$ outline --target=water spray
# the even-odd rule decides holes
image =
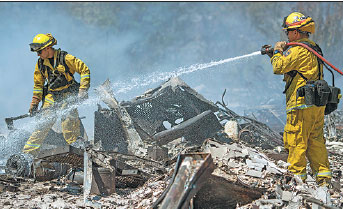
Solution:
[[[212,61],[208,63],[196,64],[186,67],[181,67],[171,72],[155,72],[149,75],[138,78],[133,78],[129,81],[133,84],[128,85],[128,82],[117,82],[112,85],[112,89],[114,89],[114,94],[126,93],[134,88],[146,86],[154,83],[167,80],[171,77],[175,77],[201,70],[203,70],[215,66],[255,56],[260,54],[260,50],[252,53],[244,55],[217,61]],[[100,95],[95,96],[97,97],[92,98],[82,101],[78,101],[77,96],[72,96],[63,101],[69,103],[67,108],[61,109],[53,108],[54,113],[52,117],[46,117],[45,110],[41,109],[40,113],[36,115],[34,124],[27,124],[27,126],[21,128],[25,128],[29,130],[34,126],[38,126],[42,125],[48,121],[66,114],[73,109],[81,106],[88,105],[92,105],[101,102]],[[13,131],[14,129],[13,121],[20,119],[26,118],[32,116],[28,113],[19,116],[7,118],[5,119],[8,129]]]
[[[131,85],[127,85],[127,83],[121,82],[117,82],[112,84],[112,88],[114,89],[114,93],[117,94],[121,93],[125,93],[129,91],[134,88],[139,87],[150,85],[150,84],[158,82],[167,80],[171,77],[177,77],[182,75],[191,73],[197,71],[206,69],[215,66],[227,63],[236,61],[254,56],[259,55],[261,51],[257,51],[252,53],[245,55],[235,57],[221,60],[217,61],[212,61],[208,63],[196,64],[186,67],[181,67],[171,72],[155,72],[149,75],[146,75],[142,77],[138,78],[134,78],[130,80]]]
[[[43,124],[48,121],[53,120],[54,118],[62,116],[67,114],[73,109],[80,107],[80,106],[91,105],[101,102],[99,97],[90,98],[86,100],[79,100],[76,94],[76,96],[75,96],[71,96],[64,100],[62,103],[56,104],[56,106],[51,107],[42,109],[42,107],[36,114],[32,115],[28,113],[14,117],[5,118],[5,120],[8,130],[12,130],[11,131],[15,130],[13,122],[16,120],[22,119],[30,117],[34,117],[35,119],[35,126],[39,126]],[[67,108],[60,109],[61,105],[65,103],[69,104]],[[28,129],[32,129],[33,124],[28,124],[28,126],[21,128]],[[47,112],[49,111],[53,113],[54,114],[48,114]]]

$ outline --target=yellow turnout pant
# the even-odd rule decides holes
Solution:
[[[284,133],[284,147],[289,150],[288,161],[289,165],[288,169],[296,175],[300,176],[304,181],[306,178],[306,164],[307,166],[306,156],[309,161],[313,173],[316,177],[317,182],[327,178],[327,179],[331,179],[331,173],[329,165],[328,156],[323,135],[324,115],[325,106],[321,107],[314,106],[305,109],[295,110],[287,113],[287,121]]]
[[[55,111],[62,111],[67,110],[68,106],[67,102],[62,101],[61,105],[57,108],[53,110],[51,107],[55,107],[55,102],[52,94],[46,94],[45,101],[43,106],[44,112],[44,117],[41,119],[45,122],[37,128],[32,134],[26,143],[23,149],[23,153],[29,153],[33,155],[37,155],[41,146],[49,132],[52,127],[56,121],[57,114],[56,116]],[[80,135],[80,121],[77,109],[73,108],[74,109],[69,110],[62,114],[61,119],[62,127],[62,131],[64,138],[68,144],[75,142]],[[65,98],[64,99],[68,97],[69,93],[64,93],[62,97]],[[52,109],[45,109],[47,108],[51,108]]]

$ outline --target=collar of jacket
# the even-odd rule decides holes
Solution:
[[[296,43],[303,42],[308,42],[313,45],[316,45],[316,43],[311,40],[307,38],[301,38],[303,39],[299,39],[295,41],[292,42],[298,42]]]
[[[45,65],[51,68],[51,69],[55,69],[54,68],[50,63],[49,58],[43,60],[43,65]],[[58,50],[54,50],[54,57],[53,55],[55,65],[56,65],[56,61]]]

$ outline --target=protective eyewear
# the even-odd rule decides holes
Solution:
[[[30,50],[34,52],[34,51],[38,51],[40,48],[44,46],[44,44],[36,43],[31,43],[30,46]]]
[[[288,37],[289,31],[294,31],[296,29],[287,29],[285,32],[285,33]]]
[[[38,51],[37,50],[37,55],[40,55],[41,54],[43,49]]]

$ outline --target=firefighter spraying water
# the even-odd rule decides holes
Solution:
[[[262,46],[261,53],[262,55],[266,54],[271,58],[274,74],[283,75],[286,83],[284,93],[286,96],[286,102],[287,122],[283,133],[284,146],[288,153],[288,169],[305,182],[307,175],[306,167],[307,163],[306,158],[309,160],[313,175],[319,185],[330,185],[330,180],[332,176],[329,164],[327,152],[323,135],[324,115],[336,110],[341,96],[339,88],[335,87],[334,80],[334,75],[331,69],[327,65],[342,75],[343,73],[324,58],[321,48],[314,42],[309,39],[309,36],[315,32],[315,23],[311,17],[302,14],[298,12],[294,12],[284,18],[283,29],[288,37],[289,43],[284,42],[277,42],[274,47],[267,45]],[[323,65],[332,73],[332,86],[329,86],[327,82],[323,79]]]
[[[135,87],[148,85],[155,82],[209,68],[215,66],[258,55],[259,54],[266,54],[271,57],[271,61],[275,74],[282,74],[286,83],[285,89],[287,108],[287,123],[285,127],[284,138],[285,147],[289,152],[288,162],[290,163],[289,169],[305,181],[306,177],[306,155],[310,161],[312,170],[316,177],[318,182],[323,183],[329,182],[331,175],[325,146],[323,136],[323,124],[324,114],[328,114],[337,109],[341,93],[339,88],[335,87],[334,76],[332,69],[343,75],[343,73],[324,58],[322,51],[318,45],[309,39],[309,35],[315,32],[315,24],[311,17],[307,17],[300,13],[295,12],[284,18],[283,29],[286,33],[290,42],[277,42],[273,48],[271,45],[263,45],[261,51],[255,52],[245,55],[202,64],[197,64],[187,67],[183,67],[168,73],[154,73],[153,77],[135,78],[134,85],[126,85],[118,84],[119,88],[115,88],[117,93],[124,93]],[[17,117],[7,118],[6,122],[9,129],[13,129],[13,121],[19,119],[30,116],[37,110],[37,105],[41,99],[39,95],[42,90],[42,86],[34,89],[35,92],[30,109],[30,114],[25,114]],[[47,48],[53,45],[53,39],[48,36],[44,43],[31,44],[32,51],[37,51],[39,55]],[[332,73],[332,86],[328,85],[323,78],[323,65]],[[89,73],[80,71],[83,81],[89,77]],[[80,87],[81,93],[81,98],[83,93],[85,88]],[[45,100],[49,102],[52,99],[48,96]],[[39,48],[39,44],[46,44],[43,47]],[[319,158],[314,152],[321,153]],[[309,118],[315,118],[315,120],[309,120]],[[310,146],[311,142],[315,144]],[[43,34],[39,34],[44,38]]]
[[[209,62],[208,63],[196,64],[186,67],[181,67],[173,71],[169,72],[156,72],[149,75],[144,75],[146,76],[132,78],[130,82],[116,82],[111,85],[113,89],[115,94],[126,93],[134,88],[148,86],[148,85],[162,81],[165,81],[171,77],[176,77],[198,71],[207,69],[216,66],[223,64],[237,61],[250,58],[259,55],[261,51],[257,51],[252,53],[244,55],[234,57],[221,60]],[[17,116],[5,118],[6,125],[9,130],[13,130],[15,129],[14,125],[14,121],[21,119],[38,115],[42,112],[37,110],[35,114],[28,113]],[[76,108],[81,105],[88,103],[83,100],[82,102],[78,101],[77,98],[69,97],[67,100],[69,104],[73,104],[68,107]],[[99,102],[99,98],[87,98],[89,104],[95,104]],[[70,110],[72,108],[65,108],[64,112],[54,110],[58,117],[65,112]]]

